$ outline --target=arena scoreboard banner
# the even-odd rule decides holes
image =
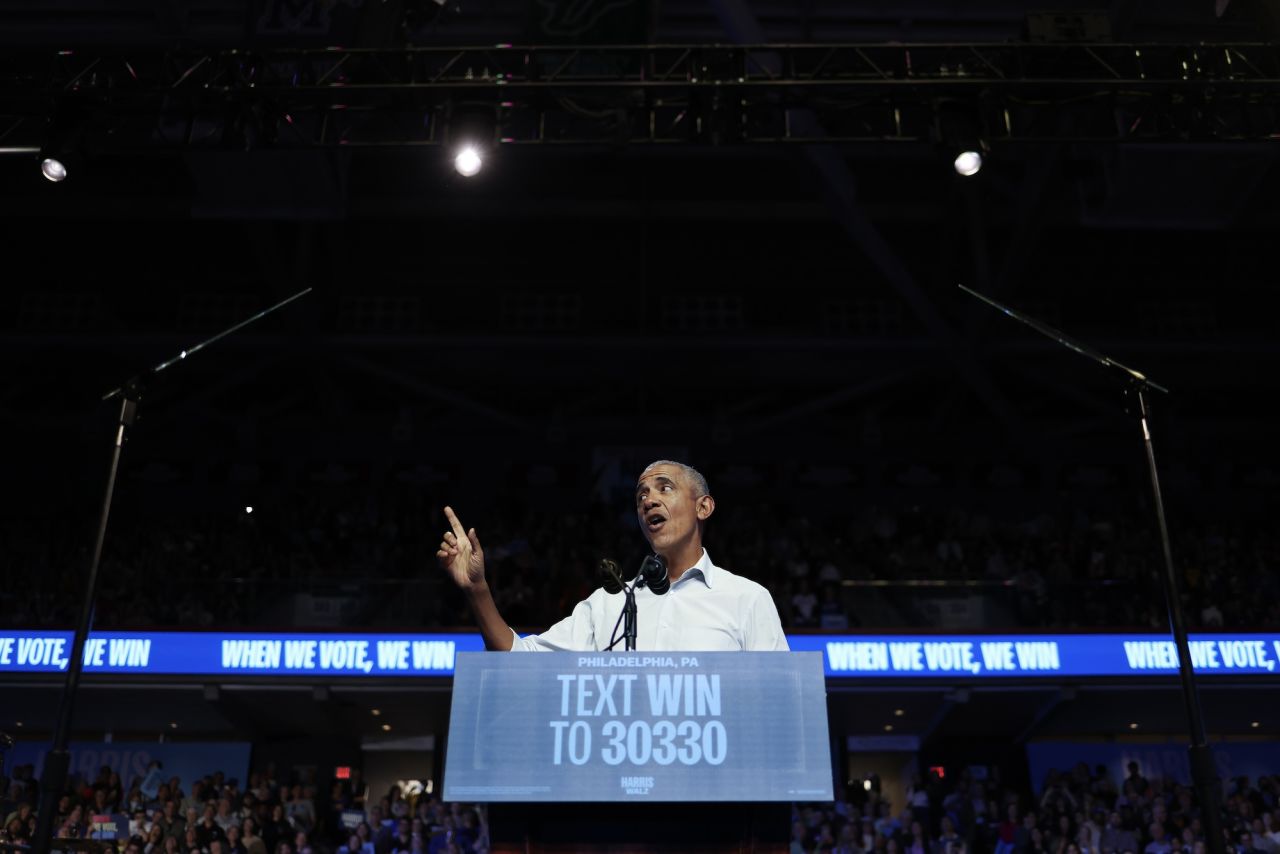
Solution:
[[[809,635],[788,637],[791,650],[823,650],[828,677],[877,678],[988,678],[1064,676],[1069,677],[1120,677],[1177,675],[1180,658],[1171,636],[1154,634],[1086,634],[1038,635],[864,635],[852,636]],[[1262,675],[1275,673],[1280,656],[1280,634],[1195,634],[1189,640],[1193,669],[1204,674]]]
[[[452,676],[456,652],[484,650],[479,634],[363,634],[179,632],[93,632],[86,644],[83,661],[84,673],[161,675],[274,676]],[[66,670],[72,642],[72,632],[0,631],[0,672],[57,672]]]
[[[457,654],[484,650],[478,633],[432,634],[190,632],[94,632],[85,647],[85,673],[222,677],[301,676],[381,678],[454,675]],[[1165,634],[1076,634],[958,635],[916,634],[872,635],[788,635],[791,650],[822,653],[825,676],[832,679],[989,679],[1051,677],[1149,677],[1177,675],[1178,657],[1174,642]],[[1280,633],[1193,633],[1190,643],[1193,666],[1201,675],[1276,676],[1280,653]],[[71,644],[71,631],[0,631],[0,673],[54,673],[66,670]]]
[[[522,802],[713,801],[744,802],[830,800],[833,796],[823,671],[818,653],[561,652],[511,655],[462,654],[453,685],[444,792],[445,801]]]

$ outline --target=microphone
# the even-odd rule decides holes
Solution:
[[[667,573],[666,560],[659,555],[654,554],[645,558],[640,569],[640,577],[645,585],[656,595],[662,595],[670,590],[670,580]]]
[[[615,594],[621,592],[623,588],[623,582],[620,570],[617,563],[607,558],[601,560],[599,570],[601,577],[603,588],[610,594]]]

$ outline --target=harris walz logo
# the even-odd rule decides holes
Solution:
[[[654,778],[651,776],[621,776],[621,786],[627,795],[647,795],[654,786]]]

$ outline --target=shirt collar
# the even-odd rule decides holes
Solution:
[[[704,582],[708,588],[713,587],[716,569],[715,565],[712,562],[708,553],[704,547],[698,562],[683,573],[678,580],[678,582],[690,577],[695,572],[700,574]]]

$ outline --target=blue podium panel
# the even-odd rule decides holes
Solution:
[[[833,796],[822,656],[819,652],[590,653],[458,653],[444,779],[444,800],[493,802],[750,801],[830,800]]]

